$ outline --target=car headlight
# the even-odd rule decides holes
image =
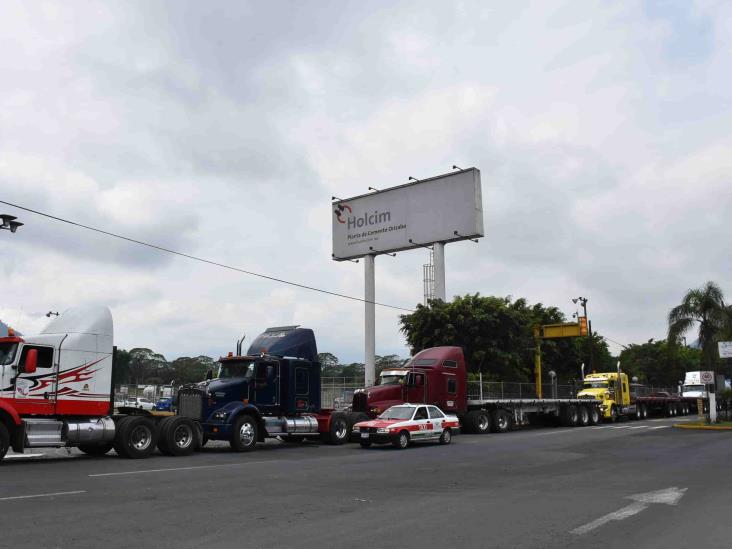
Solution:
[[[352,429],[352,432],[356,433],[360,432],[361,427],[354,425]]]
[[[387,428],[378,428],[377,431],[377,433],[388,433],[389,431],[389,429]]]
[[[218,411],[213,414],[213,418],[216,420],[224,420],[229,416],[228,412],[222,411]]]

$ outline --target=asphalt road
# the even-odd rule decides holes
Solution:
[[[63,452],[9,459],[0,465],[0,547],[271,547],[401,547],[582,548],[591,546],[660,548],[689,547],[727,547],[732,536],[730,520],[732,433],[672,429],[666,419],[582,428],[531,429],[499,435],[460,435],[448,446],[420,446],[401,451],[386,447],[291,445],[273,442],[249,454],[235,454],[222,445],[182,459],[157,456],[138,462],[110,456],[98,458]]]

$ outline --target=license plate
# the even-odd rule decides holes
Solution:
[[[364,433],[362,432],[360,436],[361,436],[362,439],[368,439],[369,437],[369,433]]]

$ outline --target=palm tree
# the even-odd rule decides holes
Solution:
[[[721,337],[730,332],[732,325],[732,308],[725,305],[722,290],[713,282],[709,281],[701,288],[689,290],[683,298],[681,304],[673,308],[668,314],[668,340],[670,344],[677,345],[682,335],[695,326],[698,322],[698,340],[702,350],[703,361],[707,369],[712,370],[717,358],[716,343]]]

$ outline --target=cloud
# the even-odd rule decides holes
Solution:
[[[195,2],[106,4],[4,3],[0,11],[5,31],[0,38],[0,66],[5,77],[0,100],[0,199],[246,269],[355,296],[363,295],[363,264],[331,262],[329,197],[359,195],[369,186],[382,188],[449,171],[453,164],[482,169],[486,236],[480,244],[458,243],[447,247],[447,294],[511,295],[558,306],[571,314],[571,297],[587,295],[594,328],[625,344],[664,336],[666,313],[687,289],[713,278],[724,287],[730,264],[725,222],[730,206],[728,66],[732,18],[727,4],[703,1],[679,7],[665,3],[637,4],[523,2],[489,6],[479,2],[409,4],[405,3],[271,4],[214,5]],[[252,337],[269,325],[304,324],[317,330],[319,347],[349,361],[363,357],[363,304],[295,288],[171,256],[4,207],[27,223],[16,235],[1,234],[5,299],[0,312],[26,332],[35,331],[47,310],[91,302],[113,306],[118,345],[152,347],[170,359],[180,355],[225,354],[244,330]],[[420,250],[377,259],[377,300],[408,308],[422,300],[422,268],[428,252]],[[377,353],[407,354],[395,310],[377,309]]]

